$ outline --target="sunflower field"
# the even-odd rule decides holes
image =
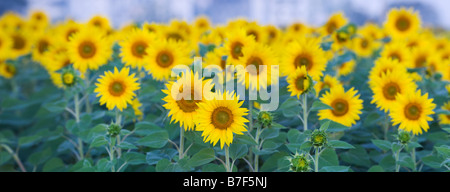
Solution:
[[[302,23],[293,23],[287,26],[262,25],[246,19],[234,19],[223,25],[212,24],[207,17],[198,17],[192,22],[173,20],[168,23],[134,23],[119,29],[113,28],[107,18],[97,15],[85,23],[69,20],[52,24],[45,12],[34,11],[27,18],[11,12],[1,15],[0,23],[0,172],[285,172],[450,172],[450,33],[430,26],[424,27],[419,13],[414,8],[391,8],[383,23],[368,23],[358,26],[350,22],[342,12],[335,13],[322,26],[312,26]],[[271,101],[265,98],[243,97],[233,90],[215,88],[228,83],[244,86],[244,93],[268,89],[279,94],[277,110],[266,110],[263,105]],[[231,66],[251,67],[217,73],[218,82],[192,69],[198,60],[205,69],[209,66],[224,70]],[[173,76],[173,68],[181,64],[190,70]],[[276,91],[271,85],[278,85]]]

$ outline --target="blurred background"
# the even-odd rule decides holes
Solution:
[[[15,11],[25,16],[32,10],[41,10],[47,12],[53,22],[61,21],[70,18],[82,22],[89,20],[93,15],[103,15],[110,19],[114,27],[118,28],[134,21],[139,22],[147,21],[152,22],[167,22],[175,18],[190,21],[194,20],[196,16],[207,15],[213,23],[218,24],[225,23],[231,19],[241,17],[257,21],[262,24],[271,24],[283,26],[296,22],[302,22],[314,26],[322,25],[333,12],[342,11],[353,23],[361,24],[367,21],[382,23],[389,8],[402,6],[413,7],[420,12],[424,27],[434,25],[439,28],[450,29],[450,0],[375,0],[371,1],[363,0],[0,0],[0,14],[10,10]]]

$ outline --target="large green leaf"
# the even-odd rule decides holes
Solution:
[[[213,149],[209,148],[206,148],[201,150],[197,153],[191,158],[189,159],[188,164],[189,166],[194,167],[200,166],[205,164],[209,163],[215,159],[215,153]]]

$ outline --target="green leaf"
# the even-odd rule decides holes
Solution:
[[[55,157],[46,162],[44,166],[42,171],[45,172],[54,172],[60,170],[65,167],[65,165],[63,161],[59,158],[57,158]]]
[[[369,156],[364,147],[361,146],[356,144],[355,149],[351,149],[348,151],[340,154],[340,159],[341,157],[342,161],[346,162],[352,165],[355,165],[365,167],[370,167],[371,163]]]
[[[158,128],[161,129],[161,127],[160,127],[154,123],[145,121],[140,122],[136,123],[135,128],[135,134],[139,136],[146,136],[150,134],[156,129]]]
[[[288,98],[287,100],[280,105],[279,110],[281,110],[283,115],[284,116],[289,118],[297,116],[300,112],[300,108],[299,107],[300,103],[297,99],[293,98]]]
[[[391,148],[394,153],[395,153],[400,150],[402,146],[400,144],[396,143],[392,143]]]
[[[383,169],[384,168],[378,165],[374,165],[376,166],[371,166],[373,167],[369,168],[368,172],[385,172],[385,170]]]
[[[47,148],[43,150],[32,154],[28,157],[28,162],[32,164],[33,166],[37,166],[45,162],[50,158],[52,153],[52,149],[51,148]]]
[[[373,113],[368,114],[366,118],[364,118],[363,125],[363,126],[367,127],[368,126],[374,125],[380,120],[381,116],[380,114],[376,112],[371,112]]]
[[[349,167],[345,166],[325,166],[327,167],[323,167],[318,171],[321,172],[347,172],[349,171]]]
[[[158,161],[159,161],[166,158],[167,159],[171,158],[166,154],[164,153],[160,150],[153,150],[155,151],[151,151],[146,154],[146,162],[150,165],[154,165],[158,163]]]
[[[279,134],[279,129],[271,129],[266,128],[262,130],[260,137],[261,139],[265,139],[265,140],[277,137]]]
[[[98,161],[96,166],[94,167],[96,167],[96,171],[101,172],[107,172],[111,171],[111,168],[113,164],[109,159],[103,158]]]
[[[128,142],[122,142],[122,144],[121,142],[119,146],[118,144],[118,147],[125,150],[132,149],[136,149],[138,148],[134,145]]]
[[[100,124],[96,126],[92,128],[91,128],[88,134],[88,139],[91,140],[99,136],[104,136],[108,133],[107,132],[108,125],[104,124]]]
[[[422,162],[426,165],[433,168],[437,168],[436,169],[441,167],[441,163],[446,159],[439,157],[432,155],[434,156],[427,156],[422,158]]]
[[[337,132],[344,131],[350,129],[350,127],[346,126],[336,122],[332,121],[330,121],[330,124],[327,130],[327,132]]]
[[[162,129],[158,127],[150,127],[146,132],[148,135],[138,140],[136,143],[138,145],[144,146],[152,148],[161,148],[165,146],[167,144],[169,135],[168,134],[167,130]]]
[[[196,167],[209,163],[215,159],[215,153],[213,149],[209,148],[206,148],[201,150],[197,153],[190,159],[189,160],[187,164],[192,167]]]
[[[333,109],[332,107],[328,105],[323,103],[319,100],[315,100],[317,101],[314,101],[310,110],[311,111],[316,111],[328,109]]]
[[[334,149],[330,148],[326,148],[326,149],[322,151],[319,157],[319,165],[320,167],[333,166],[339,166],[339,162],[338,157]]]
[[[0,166],[10,160],[12,157],[7,151],[0,151]]]
[[[232,158],[234,160],[239,159],[243,157],[248,153],[248,149],[247,145],[241,144],[232,144],[229,148],[230,158]]]
[[[337,140],[333,140],[328,142],[328,145],[333,148],[346,149],[355,149],[353,148],[355,147],[350,144],[346,142]]]
[[[450,158],[450,147],[445,145],[438,147],[435,146],[435,148],[439,154],[443,156],[448,158],[449,156]]]
[[[138,165],[145,164],[147,163],[146,159],[146,155],[142,153],[134,152],[127,152],[129,153],[124,153],[122,159],[124,159],[127,163],[129,165]]]
[[[52,102],[44,104],[43,107],[50,112],[55,113],[60,113],[64,111],[67,105],[67,102],[63,100],[59,100],[61,101]]]
[[[285,129],[286,127],[278,123],[274,122],[273,121],[270,128],[279,129]]]
[[[22,147],[29,146],[34,144],[38,142],[42,137],[39,135],[31,135],[33,136],[28,136],[20,137],[19,140],[19,145]]]
[[[325,123],[321,124],[320,128],[318,129],[322,131],[327,131],[328,128],[330,124],[330,121],[326,121]]]
[[[92,142],[91,143],[89,148],[94,148],[102,146],[108,145],[108,141],[106,140],[105,136],[99,136],[95,138],[94,138]]]
[[[212,164],[207,164],[203,166],[202,167],[202,172],[226,172],[226,171],[225,167],[221,164],[220,165],[214,164],[210,163]]]
[[[257,145],[256,141],[252,138],[246,134],[242,134],[244,135],[236,135],[236,139],[238,142],[239,143],[253,145]]]
[[[384,140],[372,140],[372,143],[379,148],[384,151],[388,151],[391,150],[392,143],[388,141]]]

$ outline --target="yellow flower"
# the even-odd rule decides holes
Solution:
[[[372,23],[366,23],[365,25],[358,29],[358,33],[359,33],[367,37],[371,38],[371,40],[379,40],[383,38],[384,38],[382,29],[376,24]]]
[[[170,82],[166,84],[167,90],[162,90],[167,96],[162,100],[167,103],[162,106],[169,110],[168,116],[171,116],[171,122],[179,122],[182,127],[186,130],[194,130],[195,121],[199,116],[197,113],[198,108],[198,104],[204,102],[208,99],[212,99],[211,96],[211,92],[213,85],[211,80],[202,80],[196,72],[195,76],[191,70],[189,75],[182,75],[178,80],[174,82]]]
[[[248,111],[246,108],[241,108],[244,101],[239,102],[238,98],[235,94],[226,92],[222,94],[223,93],[218,92],[217,95],[220,99],[208,100],[202,103],[198,104],[199,109],[197,110],[198,116],[197,114],[196,131],[202,131],[202,137],[204,137],[204,141],[208,143],[208,141],[214,145],[220,140],[220,145],[222,149],[225,144],[230,145],[233,141],[233,133],[240,135],[242,135],[247,131],[245,123],[249,121],[245,117]]]
[[[2,32],[0,32],[0,60],[4,60],[10,58],[10,54],[9,53],[11,49],[13,43],[11,38],[6,34]]]
[[[381,57],[388,58],[395,60],[398,60],[399,63],[405,66],[407,66],[408,61],[410,54],[409,50],[404,42],[400,41],[395,41],[391,42],[385,46],[384,47],[382,52],[380,53]]]
[[[101,66],[106,64],[110,58],[112,54],[112,42],[107,39],[100,31],[93,28],[88,27],[84,27],[78,32],[73,35],[68,45],[68,54],[73,65],[75,69],[76,69],[83,73],[87,71],[87,69],[93,70],[97,70]]]
[[[120,55],[122,58],[122,62],[126,64],[124,65],[129,67],[141,69],[146,63],[144,57],[147,53],[146,54],[146,49],[152,44],[154,37],[148,32],[144,30],[138,29],[132,29],[132,30],[124,34],[123,40],[118,43],[121,47],[121,51]]]
[[[349,74],[353,72],[356,65],[356,61],[352,59],[353,60],[348,61],[343,63],[338,67],[337,74],[338,77],[343,76],[349,75]]]
[[[424,95],[421,94],[421,89],[413,92],[405,92],[401,94],[397,95],[396,101],[390,110],[390,115],[392,119],[393,125],[399,125],[399,129],[411,132],[416,135],[420,134],[424,131],[426,132],[429,128],[428,121],[432,121],[434,119],[428,115],[434,114],[434,109],[436,105],[433,103],[433,99],[428,99],[428,92]]]
[[[312,81],[309,76],[308,77],[307,71],[305,66],[301,66],[301,67],[296,69],[295,73],[291,73],[287,78],[287,81],[289,85],[287,87],[289,92],[291,92],[291,96],[295,96],[299,99],[302,94],[306,92],[310,89],[312,85]]]
[[[258,90],[261,88],[266,89],[270,85],[278,80],[278,74],[273,79],[272,75],[272,71],[271,67],[278,65],[278,61],[275,54],[271,48],[262,44],[258,43],[253,46],[248,46],[244,47],[242,51],[243,55],[244,56],[240,57],[239,64],[241,64],[243,68],[242,70],[237,67],[237,76],[238,82],[246,86],[247,89]],[[248,67],[253,65],[254,69],[248,68]]]
[[[337,13],[333,14],[322,28],[323,34],[328,35],[330,35],[338,29],[342,27],[347,24],[348,20],[341,11]]]
[[[215,67],[213,68],[218,70],[222,70],[222,73],[216,74],[215,75],[219,77],[219,81],[218,83],[222,84],[227,81],[234,80],[235,76],[234,77],[234,72],[230,70],[229,74],[225,71],[231,66],[227,64],[227,60],[226,51],[224,47],[219,47],[212,50],[214,51],[207,52],[204,58],[204,67],[213,66],[217,66],[217,68]]]
[[[145,22],[142,26],[142,29],[150,33],[157,33],[158,29],[162,27],[158,24],[154,23],[149,23]]]
[[[373,99],[371,103],[376,103],[377,107],[385,111],[383,112],[388,112],[392,107],[396,101],[396,95],[404,93],[410,93],[416,90],[416,85],[410,77],[405,71],[389,71],[386,73],[382,73],[381,77],[377,77],[373,79],[370,79],[371,88],[374,94]]]
[[[248,24],[245,26],[245,28],[247,36],[253,36],[254,40],[259,43],[264,43],[266,36],[265,38],[266,33],[264,33],[261,27],[255,22],[252,22]]]
[[[431,54],[431,52],[430,47],[417,47],[412,50],[406,66],[409,68],[417,68],[426,67],[427,65],[427,61],[428,61]]]
[[[270,45],[275,43],[281,39],[282,33],[278,28],[272,25],[268,25],[264,27],[263,30],[266,34],[266,40],[265,42]]]
[[[43,62],[44,58],[49,56],[47,53],[49,52],[49,48],[53,45],[53,40],[50,34],[43,34],[37,39],[35,44],[32,50],[32,56],[33,60],[39,62]]]
[[[0,76],[2,76],[7,79],[10,79],[17,73],[16,68],[15,66],[9,63],[5,63],[4,61],[0,61]]]
[[[57,28],[57,34],[61,40],[62,41],[64,41],[68,43],[73,35],[80,31],[82,27],[81,25],[71,20],[69,20],[64,24]]]
[[[48,73],[53,84],[58,88],[62,88],[64,87],[63,84],[61,74],[57,72],[52,71],[48,71]]]
[[[395,9],[391,9],[387,16],[387,19],[384,25],[384,26],[389,34],[394,38],[405,38],[415,33],[417,33],[420,28],[420,24],[421,22],[418,14],[416,11],[415,13],[413,9],[404,9],[406,8],[397,9],[393,8]]]
[[[41,11],[34,11],[30,16],[30,22],[39,24],[40,25],[48,25],[49,20],[47,14],[46,16],[45,12]]]
[[[108,19],[105,17],[98,15],[93,17],[88,21],[87,25],[91,27],[97,28],[104,32],[105,32],[111,29],[111,27]]]
[[[316,93],[316,97],[318,97],[320,92],[323,90],[330,89],[332,89],[338,86],[343,86],[336,77],[331,76],[329,75],[325,75],[323,79],[323,81],[320,81],[315,84],[314,87]]]
[[[142,105],[142,104],[137,97],[134,99],[133,99],[131,104],[134,111],[134,113],[138,120],[142,120],[143,118],[143,113],[141,109]]]
[[[351,47],[354,52],[359,56],[363,57],[367,57],[371,56],[374,51],[379,48],[379,43],[378,43],[370,38],[372,37],[360,35],[352,40],[352,44]]]
[[[254,37],[250,36],[247,36],[245,30],[241,29],[236,29],[231,31],[226,34],[226,40],[224,44],[225,49],[228,56],[227,61],[227,63],[232,64],[242,64],[239,61],[240,57],[244,56],[242,51],[244,47],[252,46],[255,42]]]
[[[363,100],[359,99],[359,95],[356,95],[357,91],[352,88],[346,92],[342,86],[337,86],[321,96],[320,101],[332,107],[334,109],[328,109],[320,110],[318,114],[319,120],[328,119],[349,127],[355,124],[360,118],[361,111],[363,107]]]
[[[114,72],[108,71],[98,79],[98,83],[96,83],[96,88],[94,91],[100,99],[100,105],[106,104],[107,109],[112,111],[115,107],[121,111],[127,108],[127,104],[132,104],[132,99],[137,95],[133,92],[141,88],[138,82],[137,84],[138,79],[136,78],[134,73],[130,75],[130,69],[127,67],[124,68],[119,72],[115,66]]]
[[[443,114],[439,114],[440,125],[441,124],[450,124],[450,115]],[[446,102],[441,108],[443,110],[445,110],[450,111],[450,102]]]
[[[296,22],[287,27],[287,33],[289,33],[297,35],[303,35],[307,34],[311,32],[311,29],[306,25],[302,23]]]
[[[144,59],[146,63],[144,66],[147,71],[150,71],[150,74],[152,74],[153,78],[159,81],[163,81],[169,79],[171,72],[172,68],[178,65],[190,65],[189,51],[186,46],[183,42],[177,42],[170,40],[161,39],[159,40],[155,40],[154,44],[146,49],[146,55],[144,55]]]
[[[369,79],[374,79],[378,77],[380,77],[384,74],[390,71],[390,72],[395,71],[402,71],[406,72],[407,71],[406,67],[400,64],[398,60],[393,60],[389,58],[383,57],[382,57],[375,61],[375,65],[374,66],[371,70],[369,74]]]
[[[294,41],[287,46],[281,59],[282,61],[280,64],[280,70],[282,75],[286,76],[290,74],[298,68],[302,66],[305,66],[308,73],[314,80],[316,80],[323,76],[323,72],[326,68],[327,60],[324,52],[320,46],[318,39],[312,38],[304,38],[297,41]]]
[[[210,22],[208,18],[209,17],[203,16],[199,16],[201,17],[197,17],[194,22],[194,28],[201,31],[205,31],[209,29],[211,26]]]
[[[11,59],[14,59],[23,55],[28,54],[31,50],[32,46],[32,42],[28,35],[27,31],[17,31],[13,33],[11,33],[10,37],[12,40],[12,47],[10,51]]]

